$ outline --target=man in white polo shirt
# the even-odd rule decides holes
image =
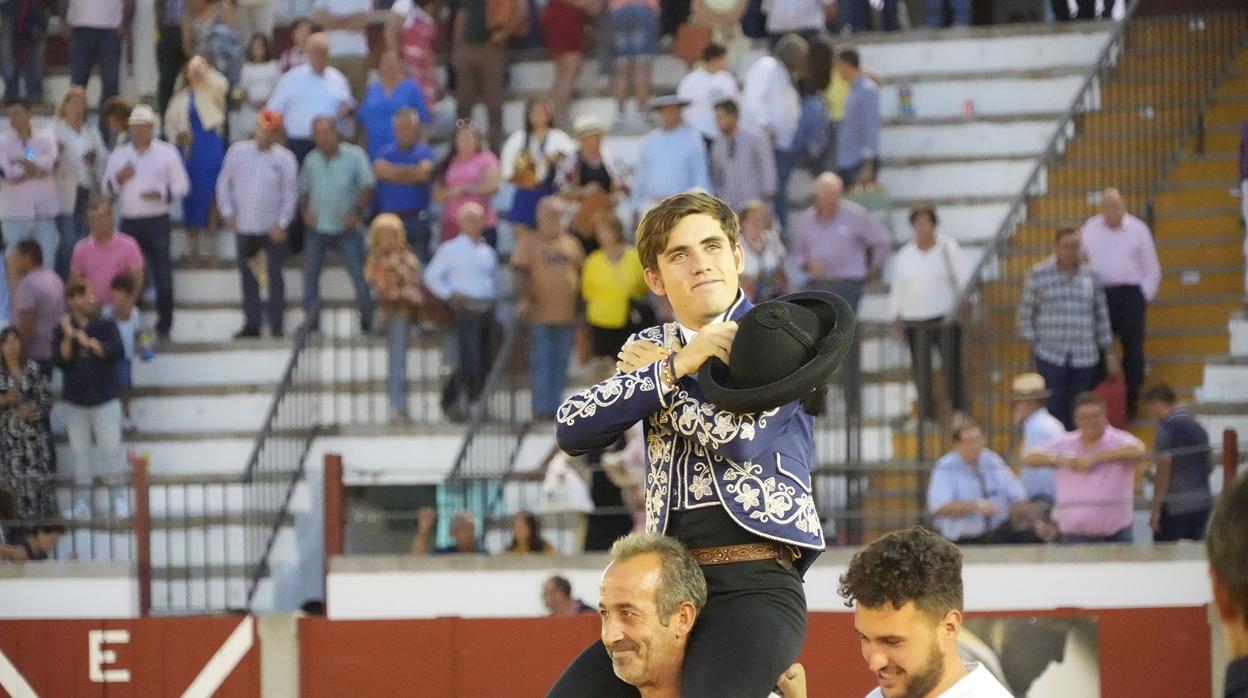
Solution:
[[[332,64],[348,79],[354,99],[358,102],[362,100],[368,77],[368,42],[366,32],[370,21],[372,5],[371,0],[314,0],[311,19],[322,27],[328,39]]]
[[[101,81],[100,105],[118,93],[123,40],[128,36],[135,7],[134,0],[68,0],[66,31],[69,42],[70,75],[72,84],[86,87],[92,68],[97,65],[100,69]]]

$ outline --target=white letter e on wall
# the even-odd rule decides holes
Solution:
[[[129,642],[129,633],[125,630],[90,630],[88,634],[88,667],[90,680],[95,683],[124,683],[130,681],[130,672],[125,669],[104,669],[104,665],[115,663],[117,659],[115,651],[102,649],[104,644],[125,644]]]

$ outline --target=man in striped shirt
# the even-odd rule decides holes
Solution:
[[[1103,351],[1108,375],[1117,375],[1119,368],[1117,356],[1111,351],[1113,342],[1104,290],[1099,279],[1081,257],[1081,232],[1076,228],[1062,228],[1056,234],[1055,255],[1034,266],[1024,285],[1017,316],[1020,339],[1031,344],[1037,368],[1052,392],[1045,403],[1049,412],[1062,421],[1068,430],[1073,429],[1071,407],[1075,396],[1094,387],[1098,376],[1098,368]]]

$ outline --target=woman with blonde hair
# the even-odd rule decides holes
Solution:
[[[166,109],[164,125],[166,137],[181,149],[190,183],[190,191],[183,203],[184,222],[187,227],[189,252],[195,261],[201,261],[204,256],[199,244],[201,230],[207,230],[210,238],[215,235],[217,223],[214,202],[215,187],[225,156],[224,133],[227,115],[226,104],[229,81],[202,56],[196,55],[188,61],[179,87]]]
[[[642,265],[636,248],[627,242],[622,221],[609,210],[596,218],[595,231],[598,248],[586,257],[582,277],[582,295],[586,303],[586,318],[590,329],[593,357],[613,359],[632,334],[654,323],[654,314],[647,301],[649,290],[646,284]]]
[[[99,188],[108,153],[99,129],[87,124],[87,98],[85,89],[80,86],[71,86],[62,97],[55,110],[55,132],[59,153],[54,172],[60,198],[60,210],[57,219],[60,241],[55,262],[55,270],[63,277],[67,277],[74,244],[86,234],[86,208],[91,193]]]
[[[387,325],[388,345],[388,371],[387,382],[392,422],[404,422],[409,421],[406,371],[407,355],[410,331],[424,298],[421,283],[421,265],[413,250],[408,246],[402,221],[396,214],[382,213],[375,217],[369,229],[369,255],[365,265],[364,275],[378,300],[378,310],[381,321]]]

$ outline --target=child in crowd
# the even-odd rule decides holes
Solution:
[[[300,18],[295,20],[291,30],[292,46],[283,53],[280,60],[280,68],[283,73],[295,67],[305,64],[307,60],[305,49],[305,44],[308,37],[315,33],[317,29],[314,23],[309,18]]]
[[[242,67],[240,80],[234,88],[234,102],[237,106],[231,115],[230,130],[230,138],[231,142],[249,139],[254,133],[257,114],[267,102],[282,74],[278,61],[274,60],[268,36],[257,33],[251,37],[247,51],[247,61]]]
[[[124,350],[123,358],[118,364],[119,380],[122,392],[121,397],[123,416],[122,428],[125,433],[135,432],[137,428],[130,415],[130,399],[132,384],[132,369],[136,338],[141,330],[141,316],[135,306],[135,280],[130,274],[122,273],[113,278],[110,284],[111,302],[103,311],[103,316],[115,323],[119,332]]]

